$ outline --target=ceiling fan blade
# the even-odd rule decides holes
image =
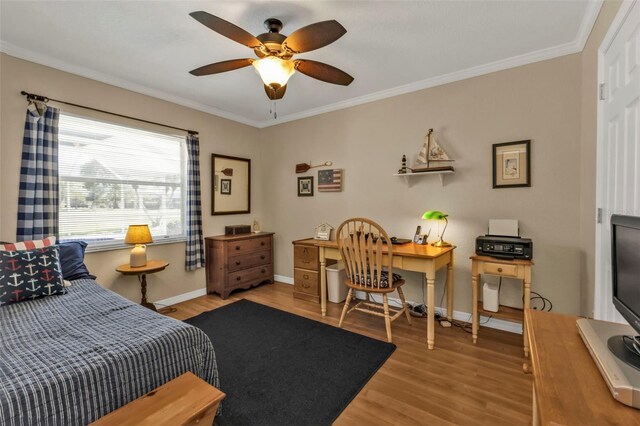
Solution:
[[[190,70],[190,74],[197,76],[201,76],[225,72],[234,70],[248,66],[252,64],[254,60],[246,58],[248,59],[237,59],[225,61],[214,63],[200,67],[191,71]]]
[[[286,85],[282,86],[275,91],[275,94],[272,88],[266,85],[264,85],[264,89],[267,95],[270,100],[277,100],[282,99],[286,91]]]
[[[355,79],[345,72],[328,64],[310,60],[295,60],[296,70],[310,77],[329,83],[347,86]]]
[[[294,53],[301,53],[311,51],[325,46],[335,41],[347,32],[341,24],[334,20],[329,20],[312,24],[299,29],[288,36],[282,44],[284,48]]]
[[[227,21],[203,11],[196,11],[189,14],[196,20],[212,30],[234,41],[253,49],[262,46],[262,43],[254,36],[243,29]]]

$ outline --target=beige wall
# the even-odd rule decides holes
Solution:
[[[264,196],[269,202],[265,215],[266,230],[276,231],[275,272],[281,275],[292,276],[292,240],[312,235],[314,226],[325,221],[337,227],[342,220],[354,216],[370,217],[398,237],[412,237],[421,215],[425,210],[438,209],[451,215],[446,238],[457,245],[455,273],[455,310],[471,311],[470,260],[476,236],[485,234],[490,217],[519,219],[522,235],[533,239],[535,264],[532,288],[553,301],[554,310],[577,314],[580,307],[579,246],[580,164],[580,55],[576,54],[487,75],[264,129],[260,133],[263,160],[271,171],[264,176]],[[492,143],[532,139],[532,188],[492,189]],[[456,174],[445,176],[444,187],[437,176],[412,177],[407,185],[405,178],[391,176],[398,170],[403,153],[412,161],[422,146],[424,135],[433,126],[442,145],[455,160]],[[295,163],[311,161],[317,163],[327,160],[333,161],[335,167],[344,169],[344,191],[339,193],[318,193],[313,197],[296,197],[296,176],[314,175],[317,182],[317,172],[295,175]],[[409,300],[423,300],[420,274],[404,273],[409,280],[405,291]],[[520,283],[509,282],[503,285],[503,295],[514,305],[521,305]],[[436,285],[441,289],[444,277],[441,273]]]
[[[603,5],[589,38],[581,54],[582,68],[582,83],[581,125],[580,192],[581,196],[580,209],[580,245],[582,250],[581,263],[582,290],[581,297],[581,314],[588,316],[593,316],[593,308],[595,288],[595,233],[596,201],[596,156],[598,84],[597,76],[598,60],[598,49],[614,18],[619,8],[621,3],[617,1],[607,1]]]
[[[26,102],[19,92],[23,90],[75,103],[180,127],[199,131],[202,189],[203,223],[205,236],[224,233],[224,226],[232,223],[251,223],[254,216],[260,216],[263,207],[259,189],[252,191],[252,214],[232,216],[211,216],[211,154],[215,153],[252,158],[252,186],[257,187],[261,173],[261,164],[257,156],[258,130],[254,128],[208,114],[39,65],[2,54],[0,58],[0,124],[0,240],[14,241],[15,237],[20,159]],[[185,243],[163,245],[153,245],[148,248],[148,257],[169,259],[172,265],[165,271],[149,278],[149,299],[154,301],[205,288],[204,269],[188,273],[184,268]],[[86,262],[91,272],[98,276],[98,281],[103,285],[133,300],[139,300],[139,286],[135,278],[121,276],[113,270],[117,265],[128,262],[129,249],[87,254]],[[62,110],[85,115],[91,114],[85,110],[59,105]],[[112,116],[104,116],[108,121],[118,120]]]
[[[603,6],[584,52],[483,76],[260,130],[190,109],[1,54],[0,59],[0,239],[13,240],[15,236],[17,189],[25,100],[18,93],[23,90],[200,131],[205,236],[221,233],[225,224],[250,223],[253,217],[261,218],[264,230],[276,232],[275,273],[292,277],[292,240],[312,235],[315,225],[325,221],[337,226],[345,217],[367,215],[384,225],[389,233],[400,237],[411,237],[417,224],[427,225],[418,218],[426,209],[439,209],[451,214],[446,237],[458,246],[455,273],[455,308],[460,311],[470,311],[470,260],[475,236],[485,233],[489,218],[519,218],[522,234],[534,239],[534,289],[552,300],[556,311],[589,314],[593,305],[597,49],[619,7],[619,2],[606,2]],[[252,215],[210,217],[210,156],[212,152],[252,158]],[[532,139],[532,188],[491,189],[491,144],[523,139]],[[150,257],[171,259],[173,265],[165,272],[155,275],[149,291],[153,301],[204,288],[204,271],[184,272],[184,243],[150,247]],[[440,142],[455,160],[456,174],[445,176],[444,187],[436,176],[416,177],[409,181],[391,175],[399,168],[402,153],[412,161],[420,148],[426,130],[435,127]],[[295,163],[332,160],[336,168],[344,168],[345,184],[342,193],[318,193],[312,198],[296,197],[297,176],[313,175],[317,179],[317,169],[302,175],[294,174]],[[88,254],[87,263],[102,284],[136,301],[139,289],[134,279],[119,276],[112,268],[127,261],[128,249]],[[408,299],[418,301],[423,299],[421,275],[406,272]],[[521,297],[518,282],[506,282],[502,292],[508,304],[519,305]],[[438,276],[438,302],[444,276]],[[84,110],[63,109],[86,115]]]

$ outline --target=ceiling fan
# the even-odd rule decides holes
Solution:
[[[299,29],[288,36],[279,33],[283,26],[281,21],[272,17],[263,22],[268,32],[254,36],[236,25],[203,11],[189,13],[196,20],[212,30],[228,38],[252,49],[259,59],[236,59],[209,64],[190,71],[193,76],[201,76],[230,71],[253,65],[263,80],[265,91],[270,100],[280,99],[284,96],[288,79],[297,71],[324,82],[347,86],[353,81],[353,77],[341,70],[325,63],[304,59],[291,59],[294,55],[318,49],[332,43],[346,33],[346,29],[335,20],[324,21],[312,24]]]

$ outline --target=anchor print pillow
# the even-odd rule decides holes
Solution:
[[[49,246],[32,250],[22,251],[0,251],[0,306],[53,295],[63,294],[67,292],[63,281],[59,258],[59,252],[57,246]]]

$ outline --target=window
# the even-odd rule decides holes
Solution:
[[[60,195],[59,233],[61,241],[80,240],[88,242],[90,249],[110,248],[122,245],[129,224],[148,224],[155,242],[167,242],[184,238],[185,187],[186,177],[186,154],[184,137],[155,133],[61,113],[59,121],[59,187]]]

